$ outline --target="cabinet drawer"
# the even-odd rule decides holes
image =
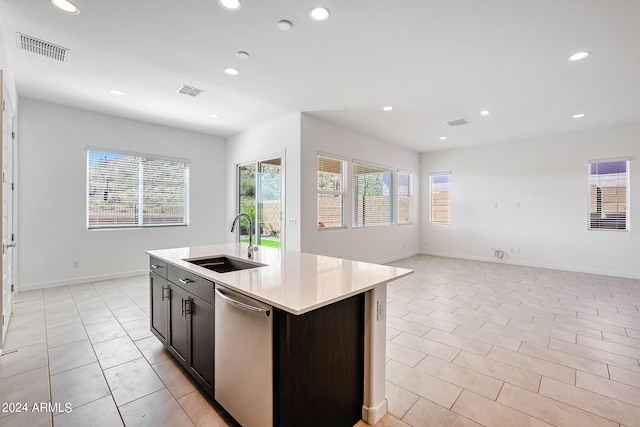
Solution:
[[[150,257],[150,259],[149,270],[165,279],[168,278],[167,268],[167,264],[166,262],[154,257]]]
[[[212,304],[214,304],[214,284],[206,279],[202,278],[197,275],[177,267],[171,266],[169,268],[169,280],[176,285]]]

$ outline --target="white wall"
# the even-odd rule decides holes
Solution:
[[[7,44],[3,37],[4,17],[0,15],[0,68],[3,72],[4,91],[6,91],[6,96],[10,101],[14,115],[17,110],[17,102],[18,102],[15,83],[15,79],[13,73],[13,69],[8,59],[7,48],[6,49]]]
[[[419,228],[420,183],[418,178],[420,162],[420,155],[412,151],[374,139],[303,113],[302,118],[302,213],[300,222],[302,234],[302,251],[318,254],[370,262],[386,262],[419,253]],[[408,225],[397,225],[361,228],[352,228],[351,223],[351,201],[349,197],[345,197],[345,229],[335,230],[317,230],[317,156],[319,152],[335,155],[350,160],[354,159],[409,172],[414,175],[414,198],[413,223]]]
[[[493,248],[498,247],[507,252],[502,262],[640,278],[640,234],[638,230],[640,220],[640,124],[622,126],[510,143],[424,153],[421,160],[422,201],[422,252],[429,254],[495,261]],[[630,176],[631,180],[630,232],[588,230],[587,160],[632,156]],[[451,171],[451,225],[430,224],[429,219],[429,173]],[[519,249],[519,253],[511,253],[512,248]]]
[[[287,250],[300,251],[300,137],[300,113],[295,113],[283,118],[243,132],[227,139],[226,148],[226,178],[227,182],[225,231],[227,242],[234,242],[237,238],[236,234],[229,232],[233,220],[238,212],[237,190],[238,186],[236,168],[240,164],[282,156],[284,163],[284,184],[285,202],[283,218],[295,220],[296,225],[284,225],[283,241]]]
[[[116,277],[133,273],[142,273],[148,269],[146,250],[224,242],[225,156],[224,140],[216,137],[149,124],[51,104],[26,98],[20,98],[20,113],[18,125],[19,149],[19,225],[17,237],[19,254],[18,283],[20,290]],[[89,147],[186,159],[190,160],[190,225],[182,227],[167,227],[113,230],[88,230],[86,226],[86,151]],[[73,268],[73,261],[79,261],[79,268]]]

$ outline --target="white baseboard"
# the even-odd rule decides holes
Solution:
[[[380,402],[377,406],[373,407],[367,407],[363,405],[362,410],[362,420],[368,424],[373,425],[377,424],[388,411],[388,401],[386,397],[385,397],[384,401]]]
[[[375,263],[380,264],[385,264],[400,260],[421,254],[420,252],[411,252],[409,253],[403,254],[388,258],[380,260],[375,261]]]
[[[20,292],[58,287],[63,286],[102,281],[134,276],[139,276],[148,274],[148,270],[143,270],[139,271],[123,272],[103,275],[91,276],[47,282],[36,283],[24,285],[17,285],[17,291]]]
[[[522,266],[550,269],[564,271],[569,271],[573,272],[609,276],[636,279],[640,279],[640,275],[633,273],[587,268],[583,268],[561,265],[505,259],[497,259],[489,257],[481,257],[457,254],[444,253],[429,251],[424,251],[420,253],[424,255],[480,261]]]

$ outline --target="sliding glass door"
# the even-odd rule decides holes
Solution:
[[[280,157],[261,161],[249,163],[238,166],[238,190],[239,212],[248,214],[255,223],[253,241],[260,245],[281,248],[282,216],[282,162]],[[246,220],[242,218],[240,232],[240,242],[248,242],[249,237],[248,224]]]

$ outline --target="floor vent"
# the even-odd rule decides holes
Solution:
[[[69,49],[54,44],[37,38],[20,33],[16,33],[18,48],[23,50],[29,52],[50,58],[64,63],[68,58],[69,54]]]
[[[196,97],[203,93],[203,90],[193,87],[187,85],[183,85],[176,91],[179,93],[187,95],[192,97]]]
[[[457,119],[459,120],[455,120],[447,122],[446,123],[446,124],[452,127],[464,125],[471,123],[466,119]]]

